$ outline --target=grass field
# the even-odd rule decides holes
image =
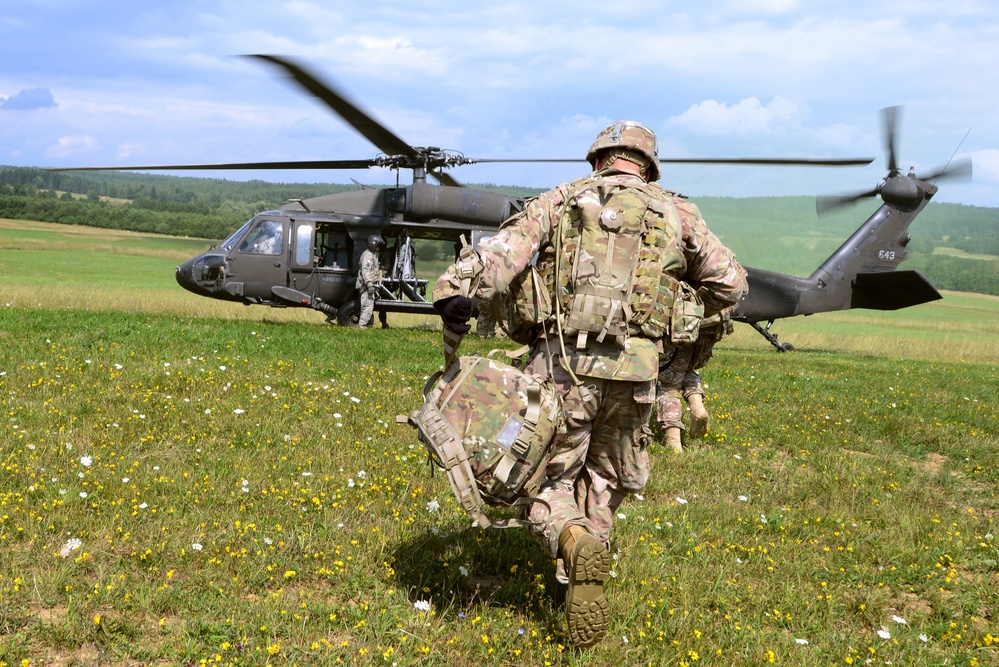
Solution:
[[[5,417],[0,438],[0,665],[335,665],[861,665],[999,665],[999,362],[999,299],[948,293],[943,301],[893,313],[855,311],[782,321],[774,327],[800,351],[779,355],[746,326],[725,341],[704,373],[713,421],[707,439],[678,456],[653,446],[653,478],[644,493],[623,505],[614,529],[611,633],[589,652],[567,647],[554,568],[521,531],[485,532],[469,527],[442,475],[430,476],[421,444],[393,418],[418,406],[424,379],[440,365],[440,335],[431,319],[390,317],[393,329],[360,331],[325,326],[316,312],[231,306],[187,294],[173,282],[173,267],[208,244],[202,241],[80,234],[75,229],[0,223],[0,399]],[[489,346],[470,338],[465,350],[484,352]]]

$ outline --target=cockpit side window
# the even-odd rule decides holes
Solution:
[[[239,245],[239,251],[243,253],[275,255],[281,253],[283,245],[283,226],[281,222],[270,220],[264,220],[256,229],[252,230],[245,240]]]

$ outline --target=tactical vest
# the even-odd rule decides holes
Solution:
[[[630,335],[655,340],[665,337],[675,345],[694,341],[699,320],[698,299],[690,287],[676,278],[686,271],[680,218],[670,196],[657,184],[629,180],[626,184],[608,178],[604,171],[568,184],[562,214],[553,224],[552,241],[542,249],[534,267],[511,286],[512,303],[505,310],[505,315],[513,318],[511,329],[523,330],[550,320],[556,307],[537,293],[557,296],[563,334],[573,337],[576,349],[584,349],[591,337],[598,342],[614,342],[621,347]]]

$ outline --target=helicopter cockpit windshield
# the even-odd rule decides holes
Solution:
[[[228,237],[220,244],[220,248],[227,252],[231,251],[253,221],[253,219],[251,218]]]

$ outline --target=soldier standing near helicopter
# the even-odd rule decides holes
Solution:
[[[382,278],[382,274],[379,257],[380,250],[385,247],[385,240],[379,235],[370,235],[367,240],[367,247],[360,257],[358,274],[356,282],[356,286],[359,291],[360,307],[358,325],[363,328],[370,327],[372,323],[374,304]]]
[[[710,315],[735,304],[747,290],[745,275],[728,249],[709,231],[695,206],[677,207],[681,200],[654,183],[661,177],[655,135],[641,124],[621,120],[602,130],[586,156],[595,172],[536,197],[475,252],[471,248],[439,278],[432,297],[446,329],[457,342],[468,330],[473,303],[511,294],[514,286],[536,272],[540,278],[527,293],[543,290],[552,308],[540,310],[531,330],[527,373],[553,379],[562,397],[567,429],[554,438],[538,499],[529,510],[532,536],[559,562],[561,578],[568,584],[566,611],[569,639],[579,647],[593,646],[607,634],[610,613],[603,590],[610,568],[609,541],[614,512],[628,494],[643,490],[649,474],[647,445],[652,441],[650,426],[660,354],[671,342],[668,323],[684,280]]]

